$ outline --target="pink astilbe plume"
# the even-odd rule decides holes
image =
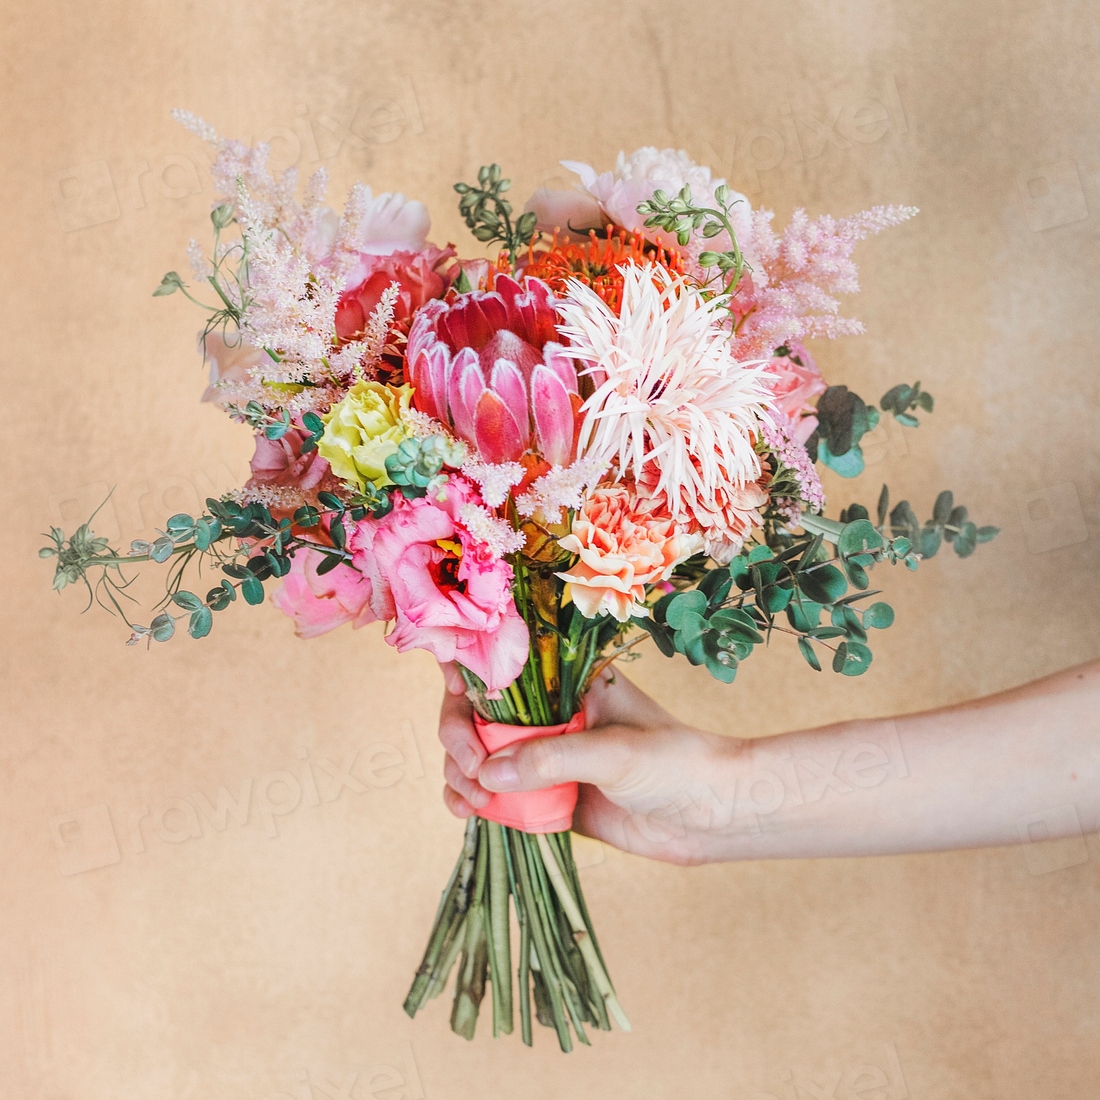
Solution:
[[[777,237],[770,224],[774,216],[769,210],[753,212],[753,247],[758,259],[755,271],[743,277],[732,304],[740,320],[733,353],[742,360],[767,355],[788,341],[817,336],[833,337],[863,333],[863,325],[857,320],[839,316],[840,303],[835,296],[859,291],[857,266],[850,257],[857,242],[867,236],[907,220],[918,212],[914,206],[877,206],[852,217],[836,219],[827,215],[811,220],[802,209],[796,210],[782,235]]]

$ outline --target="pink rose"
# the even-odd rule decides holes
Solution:
[[[430,245],[420,252],[399,251],[388,255],[361,254],[358,263],[349,273],[345,282],[347,288],[337,304],[335,322],[337,334],[342,341],[352,340],[363,332],[384,291],[395,281],[400,287],[395,305],[394,321],[408,322],[416,311],[428,301],[442,296],[450,284],[453,272],[441,269],[455,254],[454,248],[441,249]]]
[[[808,430],[802,431],[803,425],[799,423],[803,413],[813,409],[807,404],[811,398],[824,393],[826,384],[813,358],[803,345],[792,340],[785,345],[786,355],[776,354],[769,363],[769,371],[778,378],[771,391],[776,407],[787,416],[792,423],[794,436],[801,442],[811,434],[816,423],[816,418]]]
[[[633,490],[620,486],[597,488],[585,499],[582,509],[574,517],[571,533],[558,541],[563,548],[578,555],[578,561],[568,572],[556,574],[571,585],[571,598],[583,615],[590,618],[607,612],[620,622],[648,614],[644,604],[647,586],[666,581],[677,564],[704,548],[701,535],[687,533],[676,523],[661,500],[651,498],[639,499]]]
[[[400,651],[412,648],[426,648],[441,662],[456,660],[480,677],[491,692],[506,688],[521,672],[529,650],[528,628],[516,610],[511,594],[512,570],[508,562],[496,557],[464,527],[461,518],[464,507],[481,505],[475,487],[467,480],[456,475],[442,489],[443,500],[434,495],[409,501],[395,493],[393,510],[380,520],[364,519],[352,531],[347,542],[355,564],[370,577],[377,602],[385,595],[392,602],[396,623],[386,640]]]
[[[291,429],[279,440],[269,440],[261,432],[255,436],[255,451],[250,463],[252,476],[247,485],[253,487],[260,485],[273,485],[311,490],[320,486],[330,471],[329,463],[314,450],[303,454],[300,449],[306,435],[297,429]]]
[[[276,606],[295,621],[296,634],[303,639],[314,638],[350,621],[356,629],[379,618],[372,604],[373,591],[371,581],[351,566],[341,565],[320,577],[316,569],[326,558],[319,550],[303,549],[293,557],[290,571],[272,597]]]

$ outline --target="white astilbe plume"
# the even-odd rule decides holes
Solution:
[[[459,519],[473,537],[486,545],[493,557],[500,558],[510,554],[516,553],[524,547],[527,539],[522,533],[514,529],[508,522],[493,515],[486,507],[473,503],[466,503],[460,508]]]
[[[538,478],[526,493],[517,498],[516,507],[520,515],[551,524],[560,523],[564,509],[578,510],[582,505],[585,493],[600,481],[607,469],[608,462],[591,456],[577,458],[569,467],[553,466],[550,471]]]
[[[395,312],[395,307],[400,291],[400,284],[394,280],[382,293],[378,303],[368,319],[362,343],[362,359],[355,369],[356,377],[361,379],[369,376],[374,376],[385,352]]]
[[[588,287],[573,279],[559,308],[563,320],[559,329],[569,342],[567,353],[579,360],[578,368],[593,376],[597,388],[585,403],[578,451],[586,457],[617,465],[619,478],[630,476],[665,498],[675,520],[709,527],[729,492],[757,481],[762,470],[753,444],[764,423],[770,423],[772,405],[764,362],[739,362],[732,354],[728,332],[723,329],[720,299],[708,300],[687,281],[653,265],[626,264],[619,268],[625,276],[619,317]]]
[[[489,507],[498,507],[504,503],[511,489],[522,481],[525,470],[519,462],[509,462],[497,464],[483,462],[476,456],[472,456],[463,463],[462,473],[480,486],[482,498]]]
[[[281,361],[264,370],[263,380],[275,382],[295,382],[305,377],[321,383],[330,377],[330,369],[321,362],[335,348],[335,310],[340,291],[333,279],[313,273],[308,259],[266,222],[263,204],[255,202],[242,180],[239,184],[238,217],[249,254],[249,307],[242,321],[242,330],[250,342],[258,347],[276,350]]]

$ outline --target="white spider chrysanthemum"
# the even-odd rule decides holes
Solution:
[[[720,301],[705,298],[692,284],[656,265],[623,265],[624,283],[619,317],[590,289],[574,279],[559,307],[562,317],[561,332],[569,341],[568,353],[580,361],[577,367],[592,376],[597,389],[586,401],[578,451],[584,456],[617,465],[620,477],[632,477],[656,495],[664,495],[674,518],[689,525],[711,528],[731,497],[759,480],[762,467],[753,445],[763,422],[771,423],[769,380],[763,361],[744,363],[733,358],[728,332],[719,324]]]

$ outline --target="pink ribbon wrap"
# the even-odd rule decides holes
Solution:
[[[578,798],[578,783],[570,782],[534,791],[493,793],[488,803],[477,810],[478,816],[528,833],[544,833],[566,831],[571,827],[572,817]],[[552,726],[525,726],[488,722],[475,712],[474,721],[478,737],[489,754],[526,740],[583,731],[587,722],[583,707],[569,722]]]

